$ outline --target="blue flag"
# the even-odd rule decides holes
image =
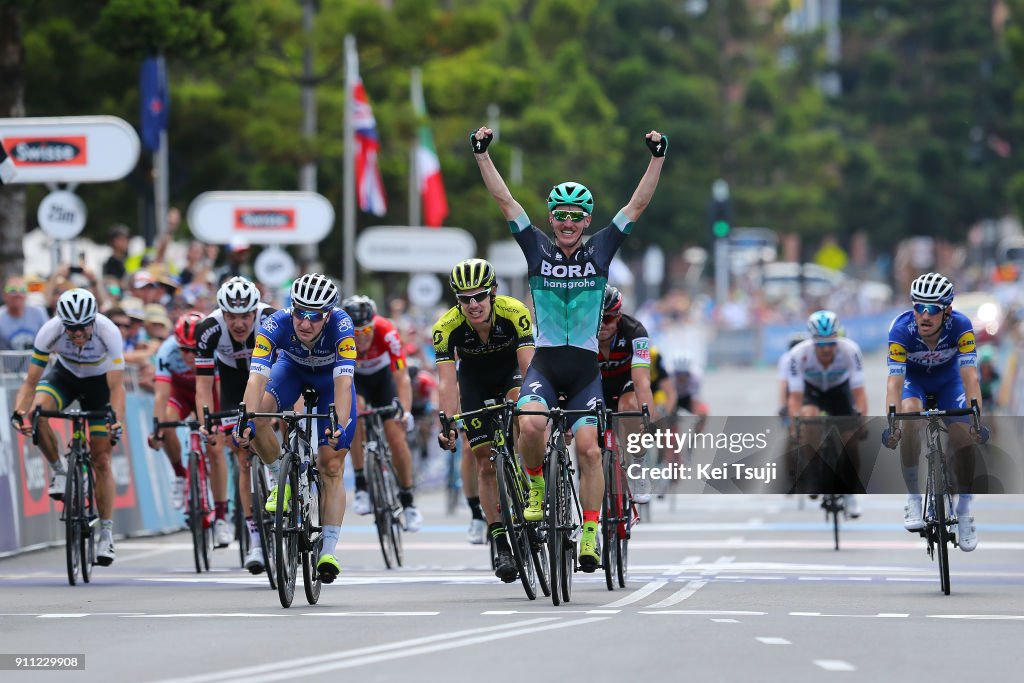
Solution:
[[[164,60],[162,56],[147,58],[143,63],[140,74],[141,126],[141,141],[149,150],[158,150],[160,145],[160,133],[167,128],[169,109],[169,99]]]

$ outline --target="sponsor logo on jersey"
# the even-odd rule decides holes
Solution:
[[[264,335],[260,334],[256,336],[255,345],[253,351],[253,358],[264,358],[270,356],[272,347],[271,342]]]
[[[542,261],[541,266],[541,275],[559,278],[582,278],[596,275],[596,270],[593,264],[589,262],[582,265],[562,265],[564,264],[553,265],[546,261]]]
[[[963,354],[974,353],[976,350],[976,344],[973,332],[965,332],[960,338],[958,342],[958,351]]]
[[[270,332],[276,331],[278,329],[278,325],[276,321],[271,316],[266,316],[261,324],[264,329]]]
[[[645,363],[650,363],[650,351],[649,342],[646,340],[634,340],[634,360]]]
[[[906,349],[901,345],[897,343],[890,343],[889,347],[888,356],[890,361],[898,363],[906,363],[907,357]]]
[[[357,356],[357,350],[353,337],[346,337],[338,342],[337,351],[338,356],[347,360],[354,360]]]

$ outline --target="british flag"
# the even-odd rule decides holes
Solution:
[[[355,154],[356,188],[359,208],[363,211],[379,216],[384,216],[387,210],[385,193],[377,161],[380,145],[374,116],[361,79],[357,79],[353,86],[353,99],[354,105],[352,113],[356,147]]]

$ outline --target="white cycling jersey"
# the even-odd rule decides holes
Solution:
[[[827,367],[823,366],[816,356],[814,340],[806,340],[793,347],[789,352],[789,362],[788,383],[790,392],[804,392],[806,383],[824,392],[848,382],[851,389],[864,386],[864,379],[862,353],[858,344],[847,338],[838,338],[834,358]]]
[[[58,363],[74,375],[81,378],[101,376],[112,370],[123,370],[125,366],[122,337],[116,325],[108,318],[101,314],[97,314],[89,340],[81,347],[74,346],[68,336],[62,321],[56,316],[43,325],[37,334],[34,342],[31,363],[46,367],[50,354],[56,354]]]

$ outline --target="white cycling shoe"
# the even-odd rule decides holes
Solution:
[[[909,531],[917,531],[924,528],[923,508],[922,499],[917,497],[909,497],[905,506],[904,527]]]
[[[234,539],[234,530],[231,525],[224,519],[215,519],[213,534],[214,538],[214,547],[217,548],[227,547]]]
[[[415,506],[409,506],[404,508],[405,527],[405,531],[409,533],[415,533],[421,530],[423,519],[422,515]]]
[[[472,544],[484,544],[486,540],[487,524],[485,520],[481,519],[472,519],[466,534],[468,542]]]
[[[972,552],[977,546],[978,540],[973,516],[964,515],[958,517],[957,533],[958,543],[961,550],[965,552]]]
[[[365,515],[370,514],[371,510],[369,495],[367,491],[363,490],[357,490],[354,495],[351,506],[354,513],[361,515]]]

